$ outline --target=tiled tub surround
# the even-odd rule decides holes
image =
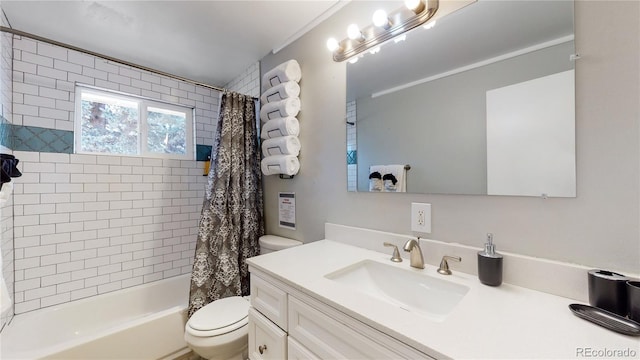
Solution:
[[[16,151],[15,156],[21,160],[19,167],[24,175],[16,181],[14,201],[15,263],[15,314],[190,272],[206,178],[202,174],[202,162],[113,156],[46,153]]]
[[[201,152],[212,145],[219,100],[217,91],[126,66],[97,57],[23,37],[13,36],[13,118],[11,129],[18,146],[14,154],[20,161],[19,168],[24,175],[16,181],[13,212],[14,236],[15,314],[21,313],[190,272],[198,220],[203,199],[206,177],[202,176],[203,162],[154,159],[150,158],[73,154],[69,145],[74,127],[75,84],[80,83],[195,108],[195,142]],[[17,136],[33,128],[44,135],[63,134],[63,144],[48,146],[47,140],[40,142]]]

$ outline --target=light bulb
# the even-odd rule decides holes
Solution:
[[[389,21],[387,13],[382,9],[378,9],[380,10],[375,11],[372,18],[373,24],[378,27],[381,27],[388,28],[389,26],[390,21]]]
[[[422,9],[424,6],[422,0],[405,0],[404,3],[407,8],[415,13],[419,13]]]
[[[349,61],[350,64],[354,64],[358,61],[359,57],[355,56],[357,57],[354,57],[351,59]]]
[[[340,47],[339,43],[336,39],[332,37],[327,40],[326,45],[329,50],[330,51],[332,52],[338,50]]]
[[[363,36],[357,24],[352,24],[348,26],[347,31],[348,38],[352,40],[362,39]]]
[[[423,26],[423,28],[429,30],[427,29],[431,29],[436,26],[436,22],[435,20],[431,22],[430,22]]]
[[[406,34],[404,34],[399,36],[398,36],[393,39],[394,41],[394,43],[398,43],[403,41],[406,40]]]

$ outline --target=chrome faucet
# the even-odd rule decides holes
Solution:
[[[410,252],[410,266],[420,269],[424,269],[424,260],[423,255],[420,248],[419,243],[420,238],[419,237],[416,239],[411,239],[407,241],[403,247],[404,251]]]

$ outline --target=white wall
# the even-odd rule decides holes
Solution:
[[[206,178],[202,173],[203,162],[95,155],[84,155],[15,150],[23,176],[17,179],[14,198],[15,266],[15,312],[19,313],[190,272]],[[211,145],[217,119],[218,92],[210,89],[121,65],[88,55],[24,38],[16,37],[14,41],[14,87],[13,92],[14,124],[73,131],[74,107],[74,81],[194,107],[196,118],[196,144]]]
[[[345,28],[349,21],[349,4],[344,10],[275,55],[268,55],[262,61],[263,71],[294,57],[302,67],[301,90],[303,107],[299,117],[301,127],[300,140],[304,150],[300,155],[301,171],[293,180],[282,180],[273,176],[265,177],[265,209],[267,233],[291,237],[307,242],[324,238],[323,223],[330,222],[406,234],[410,234],[410,202],[431,202],[433,231],[430,238],[480,247],[487,232],[494,232],[498,250],[615,270],[640,273],[640,170],[639,130],[640,116],[640,49],[637,35],[640,31],[640,3],[633,1],[577,1],[575,7],[576,47],[582,58],[576,64],[577,199],[550,199],[498,196],[474,196],[348,193],[345,160],[345,64],[333,62],[324,45],[326,39]],[[297,193],[297,231],[281,229],[277,224],[277,194],[280,190]]]
[[[14,255],[13,244],[13,199],[11,196],[8,201],[0,209],[0,242],[2,262],[2,275],[6,283],[9,295],[13,301],[14,278],[13,269],[14,264],[13,259]],[[0,95],[1,99],[0,106],[2,118],[10,125],[12,118],[12,36],[3,32],[0,39],[0,65],[1,69],[0,78]],[[14,312],[12,307],[4,313],[0,315],[0,330],[11,320]],[[2,26],[10,27],[4,12],[0,7],[0,16]],[[0,136],[4,137],[8,136],[9,126],[3,126],[0,130]],[[0,152],[7,154],[11,154],[12,150],[4,146],[0,145]]]

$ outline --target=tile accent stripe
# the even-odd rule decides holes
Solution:
[[[29,126],[13,125],[8,123],[3,116],[0,120],[0,144],[13,150],[22,151],[59,153],[73,154],[74,140],[73,131],[60,130]],[[212,147],[207,145],[196,144],[196,161],[206,161],[211,154]]]
[[[7,119],[0,115],[0,145],[13,150],[12,135],[12,125]]]
[[[72,154],[74,142],[73,131],[60,130],[29,126],[12,125],[12,130],[13,150],[40,152],[63,153]]]

